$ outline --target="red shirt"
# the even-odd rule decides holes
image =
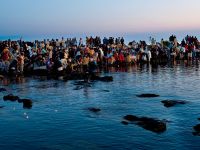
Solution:
[[[119,55],[119,60],[120,62],[124,62],[125,60],[124,56],[121,52]]]

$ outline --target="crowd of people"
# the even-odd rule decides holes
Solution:
[[[57,72],[65,70],[69,72],[74,71],[86,71],[91,70],[97,67],[108,66],[112,66],[127,65],[141,63],[157,63],[173,61],[178,60],[188,60],[186,61],[194,60],[198,61],[200,57],[200,43],[196,37],[190,36],[187,35],[179,44],[175,35],[171,35],[167,41],[162,40],[158,42],[153,38],[150,38],[150,44],[147,44],[146,41],[138,41],[140,42],[132,41],[126,45],[123,37],[116,38],[112,37],[106,38],[105,36],[102,40],[100,37],[86,37],[85,41],[82,38],[78,39],[74,38],[45,40],[41,41],[27,42],[22,40],[14,41],[8,40],[4,41],[0,41],[0,71],[6,73],[23,73],[30,70],[45,69],[50,72]]]

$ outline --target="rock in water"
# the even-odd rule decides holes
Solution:
[[[200,124],[195,125],[193,128],[195,131],[194,133],[193,131],[193,135],[198,136],[200,136]]]
[[[101,90],[104,92],[111,92],[108,90]]]
[[[162,100],[164,101],[160,101],[164,104],[165,107],[170,107],[174,106],[178,104],[186,104],[187,102],[186,101],[178,100]]]
[[[138,121],[139,118],[137,116],[131,115],[128,115],[124,116],[124,119],[128,121]]]
[[[94,112],[96,113],[101,111],[101,109],[99,108],[89,107],[91,108],[88,108],[89,111]]]
[[[127,116],[122,117],[126,120],[132,123],[134,123],[139,126],[147,130],[157,133],[161,133],[165,131],[166,131],[167,127],[166,126],[166,122],[156,119],[152,118],[144,117],[139,117],[132,115],[125,115]]]
[[[137,124],[147,130],[149,130],[153,132],[160,133],[164,132],[166,129],[166,123],[161,121],[162,120],[159,120],[151,118],[150,118],[145,117],[141,118],[141,120],[137,122]]]
[[[145,98],[158,97],[160,96],[156,94],[152,94],[148,93],[147,94],[135,95],[138,97]]]
[[[14,94],[10,94],[8,95],[7,95],[3,97],[4,101],[10,100],[11,101],[16,101],[20,98],[17,96],[12,95]]]
[[[19,103],[23,103],[23,108],[29,109],[32,108],[33,103],[32,100],[28,99],[19,99],[18,101]]]
[[[0,88],[0,92],[8,91],[5,89],[5,88]]]
[[[197,125],[192,128],[197,132],[200,132],[200,124],[197,124]]]

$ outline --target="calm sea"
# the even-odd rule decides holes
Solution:
[[[26,78],[19,78],[11,81],[5,80],[1,81],[1,87],[6,88],[8,92],[0,92],[1,99],[0,106],[6,106],[0,109],[0,150],[9,150],[67,150],[87,149],[96,150],[106,149],[121,150],[128,149],[147,150],[178,150],[200,150],[200,137],[192,135],[193,127],[200,122],[196,119],[200,117],[200,101],[199,97],[200,91],[200,69],[198,65],[187,65],[182,63],[172,66],[161,66],[154,67],[148,66],[134,66],[126,68],[110,68],[107,72],[103,72],[99,75],[113,75],[114,81],[109,83],[99,82],[94,82],[89,86],[84,86],[78,90],[75,90],[77,85],[74,84],[78,81],[47,80],[43,78],[36,77]],[[122,118],[128,114],[150,117],[168,120],[167,125],[167,130],[163,133],[159,134],[151,132],[133,124],[125,125],[121,124]],[[32,109],[23,109],[22,105],[16,102],[11,102],[3,101],[3,96],[9,93],[12,93],[22,98],[29,98],[34,101]],[[166,109],[160,101],[167,99],[184,100],[189,102],[184,105],[179,105]],[[144,93],[152,93],[159,94],[161,97],[147,99],[139,98],[135,95]],[[96,107],[101,109],[99,113],[88,112],[88,107]]]
[[[162,32],[164,33],[145,33],[127,34],[117,34],[111,35],[113,34],[107,34],[103,36],[104,35],[94,35],[96,34],[91,35],[87,35],[88,36],[88,37],[93,36],[93,37],[100,36],[102,40],[105,37],[110,38],[108,37],[113,37],[117,38],[120,37],[124,37],[126,45],[127,44],[133,40],[137,41],[144,40],[148,43],[150,43],[149,38],[151,37],[155,38],[157,42],[160,42],[162,38],[165,40],[169,40],[169,36],[173,35],[172,34],[176,35],[179,42],[188,34],[190,35],[197,36],[197,38],[200,38],[198,32],[188,32],[190,33],[185,32],[181,33],[183,32],[168,33]],[[86,35],[82,35],[68,34],[70,35],[49,35],[31,36],[23,36],[19,35],[13,36],[0,36],[0,41],[3,40],[7,40],[9,39],[14,40],[18,40],[21,38],[26,41],[32,41],[39,40],[50,39],[51,41],[52,37],[54,39],[62,39],[63,36],[66,40],[68,38],[72,38],[76,37],[78,41],[80,38],[80,37],[85,40],[86,36]]]

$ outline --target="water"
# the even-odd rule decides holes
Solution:
[[[176,35],[178,41],[181,42],[186,36],[187,35],[191,35],[196,36],[199,40],[200,36],[196,33],[199,33],[199,31],[177,31],[173,31],[169,32],[154,32],[136,33],[131,33],[105,34],[99,34],[101,35],[95,34],[73,34],[64,34],[40,35],[13,35],[7,36],[9,35],[1,36],[0,34],[0,41],[3,40],[9,40],[7,39],[15,40],[19,40],[21,39],[25,41],[30,41],[34,42],[36,40],[52,39],[62,39],[63,36],[64,38],[64,39],[76,37],[78,41],[81,37],[82,38],[84,43],[85,43],[85,37],[88,36],[88,37],[93,36],[93,37],[100,36],[101,40],[102,39],[105,37],[110,38],[108,37],[113,37],[117,38],[120,37],[124,37],[125,41],[125,44],[129,44],[128,43],[133,41],[134,40],[138,42],[141,40],[145,40],[148,44],[150,44],[149,37],[151,37],[155,38],[157,42],[160,42],[162,38],[165,40],[169,40],[169,38],[172,34],[175,35]]]
[[[8,93],[12,93],[24,98],[29,98],[34,101],[33,108],[29,110],[22,108],[22,105],[16,102],[8,102],[0,101],[0,106],[6,106],[0,109],[0,149],[5,150],[15,149],[16,150],[36,150],[40,149],[45,150],[88,149],[155,149],[165,149],[170,150],[179,149],[184,150],[200,148],[200,137],[194,136],[192,127],[200,122],[196,119],[200,116],[199,110],[200,106],[199,94],[200,88],[200,74],[199,67],[194,65],[186,66],[183,64],[171,67],[169,66],[153,68],[150,66],[142,66],[144,67],[135,66],[125,69],[116,69],[112,68],[109,73],[102,73],[102,75],[113,75],[114,81],[109,83],[99,82],[92,83],[92,87],[85,87],[79,90],[73,90],[76,86],[74,85],[75,81],[70,81],[66,82],[53,80],[45,80],[38,78],[28,78],[21,80],[14,81],[11,83],[4,81],[0,84],[9,91],[0,93],[1,98]],[[123,116],[129,114],[158,118],[168,120],[167,127],[167,131],[161,134],[157,134],[132,124],[126,126],[121,123]],[[186,100],[190,103],[169,108],[165,108],[160,100],[171,99]],[[153,93],[161,95],[161,97],[146,99],[139,98],[135,96],[142,93]],[[95,113],[88,111],[87,107],[97,107],[102,109],[99,113]]]

